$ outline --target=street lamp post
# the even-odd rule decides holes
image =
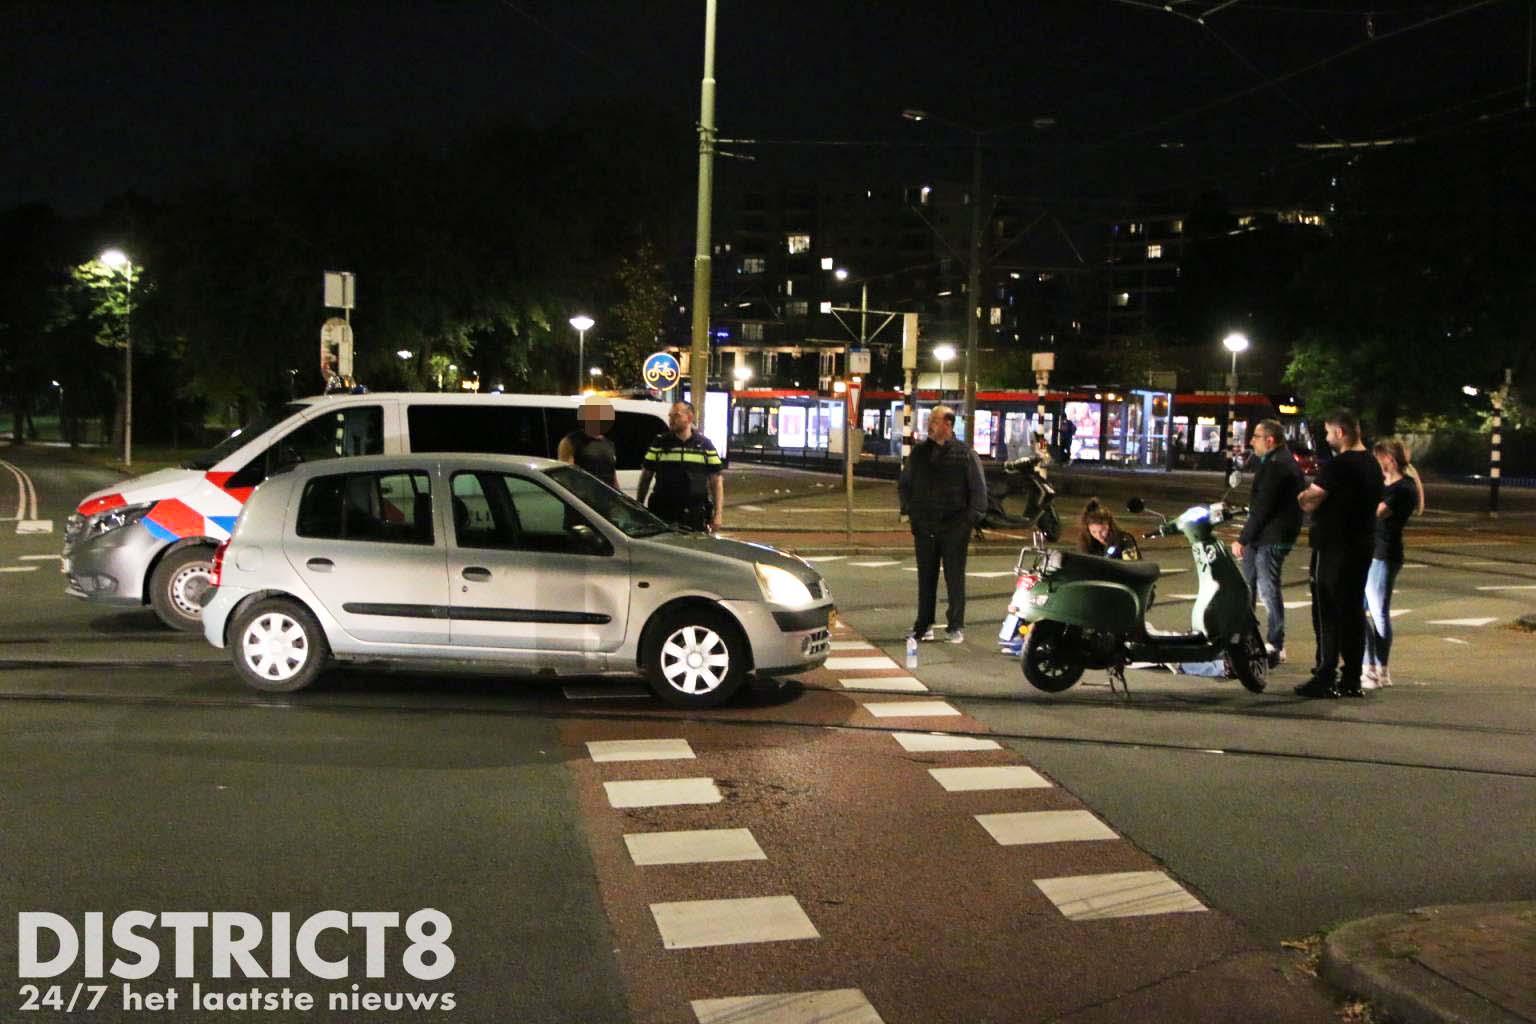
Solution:
[[[101,264],[115,270],[122,268],[125,280],[124,337],[124,410],[123,455],[125,467],[131,467],[132,441],[132,350],[131,321],[133,273],[133,263],[120,249],[105,250],[99,257]]]
[[[569,320],[570,325],[578,331],[579,342],[578,353],[578,368],[585,366],[584,353],[584,338],[586,331],[593,327],[595,322],[589,317],[584,314],[579,314]],[[579,375],[578,377],[578,390],[582,389]]]
[[[1223,345],[1231,354],[1231,370],[1228,381],[1229,399],[1227,423],[1228,441],[1229,448],[1239,446],[1242,442],[1234,436],[1237,381],[1237,360],[1238,354],[1248,349],[1250,344],[1246,336],[1239,332],[1232,332],[1223,339]]]
[[[945,365],[956,357],[956,351],[953,345],[944,344],[935,348],[933,354],[940,366],[939,390],[941,403],[943,399],[945,379]]]

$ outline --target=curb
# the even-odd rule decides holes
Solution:
[[[1336,989],[1368,999],[1404,1024],[1530,1024],[1526,1021],[1421,965],[1413,956],[1417,934],[1442,925],[1473,922],[1488,914],[1530,904],[1492,903],[1461,906],[1435,906],[1416,909],[1407,913],[1375,916],[1346,924],[1329,933],[1324,940],[1319,974]]]

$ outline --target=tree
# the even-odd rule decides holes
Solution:
[[[670,299],[662,256],[650,242],[646,240],[629,256],[620,261],[617,278],[624,297],[612,310],[620,332],[608,343],[609,373],[614,380],[639,384],[643,360],[657,348]]]

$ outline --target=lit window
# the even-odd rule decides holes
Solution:
[[[752,341],[762,341],[764,337],[764,327],[763,323],[748,322],[741,325],[742,329],[741,334],[743,340]]]
[[[1015,271],[1010,273],[1009,275],[1011,279],[1018,280],[1021,278],[1021,274]]]
[[[761,257],[745,257],[742,263],[742,272],[746,274],[760,274],[766,272],[766,260]]]
[[[1149,260],[1156,259],[1161,259],[1163,255],[1163,247],[1159,244],[1153,244],[1147,245],[1147,257]]]
[[[792,278],[786,280],[783,294],[790,296],[794,295],[794,281]]]
[[[1171,234],[1182,234],[1184,227],[1184,223],[1181,219],[1170,221],[1169,230]]]
[[[1253,215],[1245,215],[1239,217],[1237,222],[1239,227],[1248,227],[1253,226],[1255,219]]]
[[[834,261],[833,257],[823,257],[820,262],[821,269],[829,271],[834,269]],[[791,252],[795,251],[791,247]]]
[[[1037,281],[1040,283],[1050,282],[1054,276],[1052,272],[1040,272],[1037,276]]]
[[[819,310],[822,314],[830,314],[832,311],[832,304],[830,300],[820,301]]]
[[[1002,322],[1002,307],[992,306],[990,310],[989,322],[991,326],[1000,326]]]
[[[788,253],[792,255],[808,253],[811,248],[811,236],[807,234],[789,234],[786,240]]]
[[[1127,307],[1130,302],[1130,296],[1128,292],[1120,292],[1115,296],[1114,300],[1116,307]]]
[[[920,203],[927,206],[932,190],[931,186],[925,186],[920,187]]]
[[[792,300],[786,303],[785,308],[786,316],[793,317],[805,317],[808,313],[808,302],[805,300]]]
[[[1129,234],[1134,235],[1139,235],[1143,233],[1144,224],[1138,223],[1133,223],[1129,225]]]

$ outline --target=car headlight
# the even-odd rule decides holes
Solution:
[[[153,506],[154,502],[137,505],[115,507],[91,517],[87,524],[83,540],[90,540],[122,528],[139,522]]]
[[[781,568],[761,563],[754,563],[754,569],[764,600],[771,604],[792,607],[808,607],[815,602],[807,585],[791,572]]]

